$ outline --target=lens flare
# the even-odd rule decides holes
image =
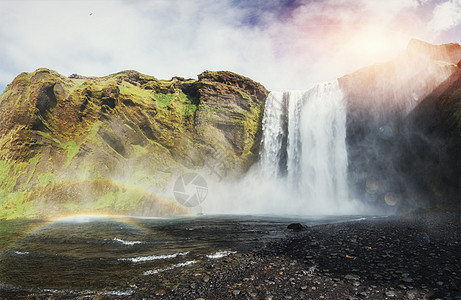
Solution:
[[[385,203],[390,206],[395,206],[398,202],[398,200],[396,196],[391,194],[386,194],[384,197]]]
[[[366,183],[366,192],[370,194],[374,194],[378,191],[379,187],[379,184],[376,182],[372,180],[367,180]]]
[[[389,138],[393,136],[394,135],[394,131],[393,130],[390,126],[386,125],[379,127],[379,135],[384,138]]]

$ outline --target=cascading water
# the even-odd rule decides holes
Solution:
[[[337,81],[319,84],[306,91],[271,92],[267,98],[263,120],[263,134],[260,152],[260,160],[244,177],[235,182],[215,183],[210,181],[210,198],[203,202],[203,212],[208,213],[278,214],[300,215],[357,214],[359,207],[348,200],[347,179],[346,122],[346,105]]]
[[[337,81],[319,84],[307,91],[271,92],[267,100],[263,123],[263,134],[262,147],[260,155],[260,171],[264,177],[276,177],[278,182],[289,190],[286,201],[295,202],[287,205],[295,208],[297,213],[327,213],[332,212],[348,203],[347,180],[346,119],[346,109],[342,94]]]

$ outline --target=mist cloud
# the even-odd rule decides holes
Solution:
[[[330,80],[378,60],[389,59],[405,47],[412,36],[431,42],[459,42],[460,22],[459,0],[442,2],[409,0],[401,1],[362,1],[354,0],[332,1],[307,1],[296,0],[274,1],[203,0],[193,1],[44,1],[7,1],[0,1],[0,90],[19,73],[25,71],[30,72],[40,67],[51,68],[67,76],[73,73],[101,76],[127,69],[133,69],[165,80],[173,76],[194,77],[205,70],[230,70],[255,79],[271,90],[298,89],[308,88],[316,82]],[[391,44],[390,50],[382,53],[371,52],[353,41],[369,37]]]

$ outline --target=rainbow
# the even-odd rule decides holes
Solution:
[[[11,248],[14,244],[26,237],[34,234],[44,229],[49,228],[58,224],[78,223],[87,223],[99,221],[111,221],[123,224],[131,228],[141,232],[147,233],[148,229],[145,228],[136,221],[138,218],[129,216],[92,213],[85,214],[72,214],[57,216],[52,217],[44,219],[39,219],[36,225],[29,226],[28,229],[18,233],[16,239],[5,245],[4,245],[3,249],[7,249]],[[162,217],[157,219],[163,219]]]

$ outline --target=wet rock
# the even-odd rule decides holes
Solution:
[[[386,291],[385,294],[387,297],[395,297],[397,296],[395,292],[396,291]]]
[[[422,241],[427,244],[430,244],[431,243],[431,239],[430,238],[427,234],[428,233],[422,232],[420,236]]]
[[[406,298],[409,299],[417,299],[418,295],[418,293],[414,290],[410,290],[406,292]]]
[[[353,280],[357,281],[361,279],[360,278],[358,275],[348,274],[344,277],[344,278],[348,280]]]
[[[287,229],[289,229],[296,232],[304,230],[305,228],[302,224],[298,223],[292,223],[287,226]]]

